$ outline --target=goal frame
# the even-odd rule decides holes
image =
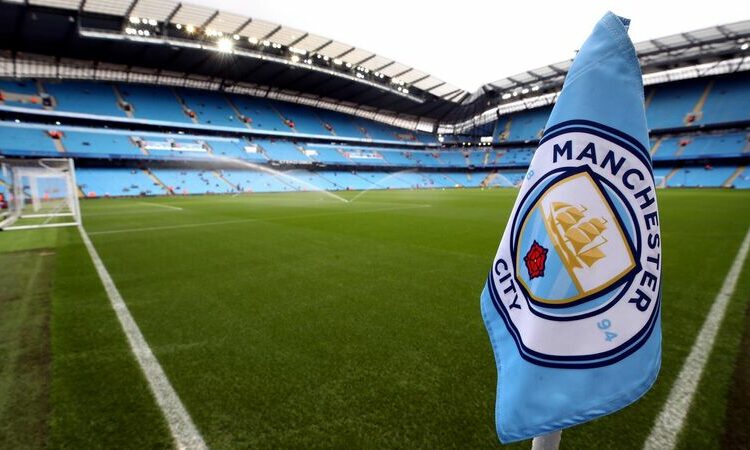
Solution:
[[[81,224],[80,206],[77,193],[78,189],[75,177],[75,166],[72,158],[28,158],[18,159],[0,158],[0,165],[1,174],[6,188],[6,209],[0,212],[0,231],[76,226]],[[41,195],[39,183],[57,178],[59,185],[65,187],[64,195],[55,199],[46,199]],[[46,200],[56,200],[60,203],[57,208],[50,211],[43,211],[42,204]],[[42,223],[16,224],[22,219],[38,220]]]

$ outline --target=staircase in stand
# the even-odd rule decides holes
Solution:
[[[492,172],[485,177],[480,184],[480,187],[484,188],[489,186],[492,181],[496,178],[498,174],[496,172]]]
[[[216,178],[217,178],[228,185],[229,186],[235,191],[240,191],[239,187],[235,184],[228,180],[219,170],[216,170],[212,172]]]
[[[667,184],[670,179],[679,171],[679,168],[673,168],[664,178],[662,185],[663,187],[667,187]]]
[[[745,168],[745,166],[739,166],[722,185],[722,187],[730,188],[732,187],[735,180],[737,178],[744,172]]]
[[[142,169],[143,172],[153,180],[155,184],[163,188],[167,195],[174,195],[174,193],[170,187],[169,187],[158,178],[150,169],[146,168],[147,169]]]
[[[650,154],[652,157],[658,150],[658,149],[662,143],[662,142],[664,138],[663,137],[659,137],[661,138],[658,138],[654,145],[651,149]]]

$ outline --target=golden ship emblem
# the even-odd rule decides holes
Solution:
[[[602,217],[586,218],[587,209],[581,205],[575,206],[568,203],[552,201],[549,215],[545,214],[545,221],[554,245],[563,259],[566,266],[572,268],[592,267],[595,263],[606,256],[600,247],[609,241],[602,234],[607,228],[607,221]]]

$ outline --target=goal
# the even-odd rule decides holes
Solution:
[[[81,222],[75,177],[74,163],[72,159],[45,158],[35,159],[14,159],[0,158],[0,230],[14,230],[78,225]]]

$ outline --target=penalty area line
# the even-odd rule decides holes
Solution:
[[[178,210],[182,212],[183,208],[169,205],[165,204],[140,201],[139,204],[148,205],[150,206],[163,208],[173,210]]]
[[[130,347],[140,367],[146,378],[153,395],[167,422],[176,447],[180,449],[207,449],[204,439],[194,424],[190,416],[145,339],[97,252],[83,226],[78,225],[79,231],[116,315],[125,334]]]
[[[432,206],[429,204],[414,204],[396,207],[368,209],[364,210],[350,210],[325,213],[300,214],[250,218],[221,221],[192,223],[160,226],[94,231],[89,235],[100,235],[130,233],[137,233],[153,231],[175,230],[180,229],[217,226],[257,222],[268,222],[276,220],[323,217],[331,216],[361,214],[427,208]]]
[[[725,278],[723,284],[712,305],[687,358],[684,363],[664,405],[656,420],[649,436],[644,444],[644,449],[651,450],[670,450],[675,448],[700,380],[711,352],[729,303],[733,295],[745,260],[750,249],[750,229],[748,229],[730,269]]]

